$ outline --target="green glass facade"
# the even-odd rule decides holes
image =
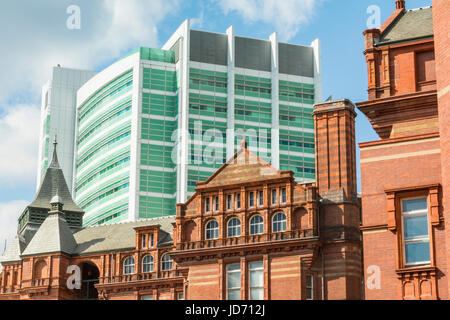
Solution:
[[[239,149],[243,136],[247,139],[250,150],[282,170],[292,170],[299,181],[311,181],[315,177],[313,107],[316,92],[313,75],[294,76],[267,71],[270,67],[264,66],[253,69],[226,65],[226,55],[221,51],[205,53],[198,49],[191,49],[190,56],[185,54],[182,42],[178,41],[168,49],[139,48],[109,67],[107,72],[115,75],[96,87],[85,94],[87,98],[78,107],[77,147],[75,195],[78,204],[86,213],[83,224],[90,225],[174,215],[176,211],[176,203],[186,201],[195,191],[198,182],[207,180],[214,172],[226,162],[228,156]],[[202,63],[198,61],[203,54],[206,62]],[[265,64],[262,57],[257,64]]]

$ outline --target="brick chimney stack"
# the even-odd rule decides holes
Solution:
[[[405,0],[396,0],[396,9],[405,9]]]
[[[319,216],[320,226],[320,238],[324,243],[321,253],[324,264],[324,283],[325,299],[335,300],[346,299],[362,299],[362,290],[361,265],[360,214],[360,204],[357,197],[356,170],[355,119],[356,115],[353,102],[346,100],[329,101],[314,105],[313,115],[315,123],[316,149],[316,183],[321,199]]]

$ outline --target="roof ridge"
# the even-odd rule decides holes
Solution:
[[[134,223],[138,222],[142,222],[160,219],[166,219],[175,217],[175,215],[168,215],[170,216],[165,216],[150,218],[143,218],[133,221],[123,221],[109,224],[93,225],[87,226],[82,229],[84,229],[102,227],[106,227],[114,225],[120,225]]]
[[[431,4],[430,6],[426,6],[417,8],[415,8],[407,10],[407,12],[414,11],[416,11],[424,9],[428,9],[432,8]]]

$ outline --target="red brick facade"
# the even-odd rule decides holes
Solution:
[[[441,130],[449,121],[448,115],[441,113],[442,97],[438,92],[441,81],[448,85],[448,71],[439,64],[448,63],[448,59],[435,60],[435,56],[448,55],[448,3],[442,2],[440,8],[433,7],[435,29],[440,27],[446,38],[440,40],[443,44],[435,46],[435,37],[412,38],[383,45],[383,33],[399,20],[407,17],[403,2],[397,1],[397,9],[381,29],[365,30],[366,48],[365,53],[368,66],[368,84],[369,100],[356,105],[367,117],[382,140],[360,144],[361,155],[362,215],[363,249],[365,273],[365,299],[449,299],[448,276],[448,218],[444,212],[445,187],[442,182],[449,179],[442,166],[448,165],[448,157],[443,154],[443,138],[447,141]],[[426,198],[429,242],[429,263],[413,265],[406,263],[405,227],[402,216],[402,199]],[[410,13],[424,15],[426,9]],[[445,78],[436,82],[437,75]]]
[[[206,181],[198,184],[195,194],[185,203],[177,205],[176,217],[170,217],[171,241],[161,240],[162,226],[152,221],[133,227],[134,248],[83,254],[56,253],[25,256],[2,262],[3,270],[0,279],[0,299],[80,299],[84,298],[115,299],[196,299],[203,300],[237,298],[288,299],[448,299],[450,287],[448,275],[450,239],[450,212],[449,181],[450,136],[448,125],[448,23],[449,1],[433,1],[434,35],[388,43],[378,42],[405,13],[405,1],[396,0],[396,9],[381,28],[364,31],[368,72],[369,100],[356,105],[370,121],[381,140],[361,143],[362,200],[357,196],[354,106],[348,99],[317,104],[314,109],[316,148],[316,183],[299,185],[294,181],[293,172],[277,170],[250,152],[244,141],[238,152]],[[429,245],[429,263],[412,265],[405,262],[405,225],[403,218],[403,199],[426,199],[427,240]],[[80,266],[82,284],[81,289],[68,289],[69,265]],[[151,256],[151,269],[145,269],[144,262]]]
[[[450,68],[450,41],[449,37],[450,21],[449,17],[450,7],[450,2],[443,0],[433,0],[434,37],[436,52],[436,66],[437,88],[439,119],[439,124],[441,155],[441,167],[443,194],[443,214],[446,227],[446,248],[450,248],[450,156],[450,128],[449,124],[450,114],[450,76],[449,72]],[[450,255],[447,255],[446,265],[450,265]],[[450,292],[450,280],[449,278],[447,291]]]
[[[199,183],[195,193],[186,203],[177,205],[177,213],[173,223],[172,242],[161,245],[159,226],[149,223],[134,228],[135,249],[83,255],[51,254],[26,257],[22,255],[18,261],[5,263],[0,286],[0,299],[79,299],[83,298],[116,299],[227,299],[233,297],[243,299],[362,299],[361,243],[359,230],[360,216],[359,201],[356,194],[355,159],[354,105],[346,100],[318,104],[315,108],[316,134],[319,151],[317,157],[318,183],[300,185],[295,182],[292,171],[279,171],[250,152],[244,141],[240,151],[205,182]],[[82,289],[68,290],[67,281],[72,273],[67,271],[70,265],[80,266]],[[153,256],[153,270],[144,273],[144,256]],[[173,261],[169,270],[162,270],[164,253],[169,253]],[[130,257],[134,262],[131,271],[126,269]],[[97,239],[88,242],[102,241]]]

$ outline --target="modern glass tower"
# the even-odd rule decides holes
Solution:
[[[72,176],[74,156],[74,145],[76,101],[77,90],[96,73],[91,71],[72,69],[57,66],[53,67],[51,77],[47,84],[43,86],[42,91],[40,131],[37,182],[37,189],[39,188],[44,175],[49,163],[52,158],[53,148],[52,142],[56,134],[60,143],[59,151],[60,163],[70,191],[72,186]]]
[[[252,150],[281,170],[293,170],[299,183],[314,180],[314,128],[312,116],[313,104],[321,99],[320,52],[319,41],[315,40],[310,47],[280,43],[275,32],[267,41],[235,36],[233,26],[223,34],[192,30],[187,19],[161,49],[140,48],[108,67],[88,81],[78,90],[77,107],[73,191],[76,202],[85,212],[84,225],[110,223],[175,214],[175,203],[186,201],[194,192],[196,182],[205,180],[238,150],[242,137],[246,137]]]

